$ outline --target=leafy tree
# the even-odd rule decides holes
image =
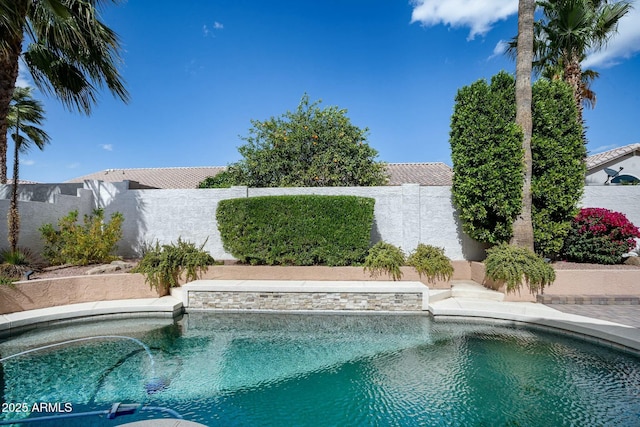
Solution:
[[[611,2],[606,0],[548,0],[537,2],[542,9],[543,17],[535,23],[534,69],[540,72],[548,68],[557,70],[546,73],[552,73],[563,79],[572,87],[574,100],[578,109],[578,119],[582,122],[582,106],[585,94],[589,94],[590,90],[588,84],[591,78],[583,78],[583,71],[580,63],[586,58],[587,52],[600,50],[616,32],[619,20],[628,13],[631,8],[630,2],[626,1]],[[512,40],[509,52],[511,55],[516,48],[517,43]],[[590,70],[589,77],[597,77]]]
[[[88,114],[95,103],[100,89],[105,86],[116,96],[126,102],[129,97],[116,67],[119,60],[120,44],[116,34],[99,20],[99,12],[103,4],[108,2],[117,3],[117,0],[41,0],[0,0],[0,183],[6,183],[7,117],[18,73],[18,63],[21,57],[30,72],[36,86],[43,91],[58,97],[66,107],[75,107],[78,111]],[[23,43],[28,40],[27,47],[23,52]]]
[[[226,175],[213,182],[214,186],[246,185],[252,187],[275,187],[352,186],[369,186],[384,185],[387,180],[385,164],[375,161],[378,152],[366,143],[367,129],[360,129],[352,124],[346,114],[346,110],[335,107],[319,108],[320,101],[310,103],[308,95],[305,94],[296,110],[265,121],[252,120],[248,136],[243,138],[247,143],[237,149],[244,158],[229,167]],[[200,186],[207,185],[203,182]]]
[[[458,210],[465,233],[479,241],[492,244],[509,241],[513,221],[520,209],[522,182],[522,150],[519,140],[521,135],[515,127],[515,85],[513,77],[503,72],[492,78],[491,85],[482,80],[460,90],[457,95],[451,127],[452,158],[454,165],[453,200]],[[532,211],[535,251],[552,257],[560,252],[582,193],[584,181],[586,150],[582,141],[582,127],[576,119],[577,113],[570,87],[565,82],[540,79],[532,87]]]
[[[452,151],[453,171],[453,201],[457,209],[464,231],[475,240],[493,244],[510,240],[512,233],[512,224],[522,207],[521,194],[523,186],[522,159],[522,132],[515,123],[515,90],[513,78],[503,71],[492,78],[490,85],[484,80],[480,80],[458,91],[451,121],[450,142]]]
[[[515,219],[511,244],[532,250],[534,249],[534,236],[532,220],[532,192],[531,188],[532,178],[532,151],[531,147],[532,129],[532,94],[531,81],[533,50],[533,37],[535,0],[519,0],[518,15],[518,41],[516,65],[516,87],[515,91],[516,113],[515,121],[523,133],[522,143],[524,176],[521,194],[522,205],[520,214]]]
[[[32,88],[17,87],[14,91],[7,118],[8,130],[11,134],[14,144],[13,184],[8,219],[8,239],[12,252],[16,252],[20,226],[20,222],[17,199],[19,175],[19,154],[28,151],[31,143],[42,150],[45,144],[49,143],[49,135],[39,127],[44,121],[44,109],[41,102],[32,98]]]

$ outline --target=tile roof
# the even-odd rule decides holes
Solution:
[[[640,155],[640,143],[636,143],[621,147],[620,147],[607,151],[589,156],[586,160],[587,170],[590,171],[590,170],[631,153],[638,151],[638,155]]]
[[[436,162],[432,163],[388,163],[387,168],[390,177],[388,185],[400,185],[404,183],[416,183],[425,186],[451,186],[452,182],[453,172],[451,167],[441,162]]]
[[[193,189],[208,176],[213,176],[227,168],[219,166],[215,167],[184,167],[162,168],[116,169],[109,169],[65,181],[69,183],[81,183],[87,180],[100,180],[106,182],[120,182],[126,180],[137,182],[138,186],[132,185],[132,188],[186,189]],[[388,185],[400,185],[404,183],[415,183],[427,186],[448,186],[452,184],[452,177],[453,173],[451,167],[443,163],[389,163],[388,168],[390,179]]]
[[[225,169],[225,167],[173,167],[169,168],[142,168],[120,169],[109,169],[72,179],[66,182],[72,183],[77,182],[81,183],[87,180],[100,180],[106,182],[120,182],[125,180],[134,181],[140,184],[138,187],[133,186],[130,188],[148,188],[171,189],[192,189],[197,188],[198,184],[208,176],[213,176]]]

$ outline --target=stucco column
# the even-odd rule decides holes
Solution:
[[[402,242],[401,247],[407,255],[416,248],[420,241],[420,184],[402,184]]]

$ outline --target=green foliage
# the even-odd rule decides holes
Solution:
[[[552,284],[555,279],[555,272],[551,265],[545,261],[542,257],[525,248],[517,247],[503,243],[487,250],[487,257],[484,262],[486,277],[500,284],[505,284],[507,292],[511,292],[520,291],[524,279],[531,293],[536,294],[542,292],[545,286]]]
[[[492,78],[490,86],[483,79],[458,91],[451,127],[451,142],[454,173],[452,193],[465,233],[479,241],[493,244],[511,239],[513,221],[519,212],[521,203],[522,165],[521,133],[515,127],[515,80],[509,74],[502,72]],[[583,142],[583,129],[576,119],[577,112],[570,87],[563,82],[540,79],[533,86],[532,118],[533,122],[532,149],[533,166],[532,187],[532,212],[536,252],[553,257],[560,251],[581,196],[584,183],[586,149]]]
[[[251,187],[304,187],[327,186],[373,186],[384,185],[388,180],[385,163],[375,162],[378,152],[366,143],[368,129],[361,129],[351,124],[345,110],[337,107],[319,108],[320,101],[310,103],[309,98],[305,93],[296,111],[263,121],[251,120],[252,126],[249,130],[249,136],[243,138],[247,143],[237,149],[244,158],[228,167],[227,174],[217,180],[203,181],[200,186],[245,185]]]
[[[148,247],[142,259],[131,272],[144,274],[146,283],[148,283],[161,294],[166,294],[170,288],[180,286],[180,279],[184,273],[186,281],[197,280],[202,273],[206,272],[207,267],[216,263],[209,253],[203,250],[204,244],[198,248],[194,243],[183,241],[179,238],[176,244],[160,245],[157,241],[154,247]]]
[[[0,251],[0,284],[13,285],[13,282],[21,279],[24,274],[31,269],[32,269],[35,264],[32,253],[26,249],[19,249],[13,250],[9,249]]]
[[[217,222],[225,250],[244,263],[275,265],[312,265],[323,264],[335,266],[349,265],[362,262],[369,246],[373,217],[374,199],[351,196],[334,196],[300,195],[298,196],[274,196],[224,200],[219,203],[217,211]]]
[[[515,87],[513,78],[504,71],[492,78],[491,84],[481,80],[459,90],[455,99],[456,103],[451,121],[450,140],[454,173],[452,190],[453,200],[458,212],[464,232],[474,239],[482,242],[495,243],[509,240],[512,234],[512,223],[521,210],[521,191],[523,183],[522,165],[523,155],[521,142],[522,133],[515,123]]]
[[[386,273],[395,281],[401,279],[403,274],[400,268],[405,262],[405,255],[401,249],[391,244],[380,241],[370,248],[364,263],[364,270],[370,272],[371,277],[376,277]]]
[[[407,260],[407,265],[414,267],[421,277],[424,275],[430,283],[434,283],[436,279],[444,281],[449,281],[453,275],[454,269],[450,259],[444,254],[444,249],[429,245],[419,244],[415,250],[410,255]]]
[[[50,224],[45,224],[39,229],[45,242],[43,255],[48,262],[53,265],[63,264],[86,265],[94,263],[109,262],[117,258],[112,254],[116,248],[116,244],[122,235],[121,227],[124,220],[123,215],[117,212],[112,214],[109,222],[104,223],[104,210],[96,209],[93,214],[84,216],[83,224],[78,224],[78,211],[73,211],[58,221],[58,231]]]
[[[577,205],[582,195],[586,169],[585,159],[586,153],[583,137],[583,128],[577,120],[577,111],[571,89],[568,85],[560,81],[552,81],[540,79],[533,86],[533,131],[532,140],[533,174],[532,183],[533,203],[532,210],[534,229],[535,251],[553,259],[561,252],[563,244],[577,210]]]
[[[221,172],[214,176],[211,176],[206,178],[198,184],[198,188],[230,188],[231,186],[238,185],[235,181],[234,174],[228,170],[226,170]]]
[[[634,249],[636,242],[636,238],[640,237],[640,230],[621,213],[602,208],[582,208],[572,222],[572,226],[565,243],[564,255],[570,260],[580,262],[586,262],[602,264],[617,264],[623,261],[622,255]]]

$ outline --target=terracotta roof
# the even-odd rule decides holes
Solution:
[[[19,186],[21,184],[37,184],[37,182],[28,180],[24,180],[20,179],[18,181]],[[7,184],[13,184],[13,179],[7,179]]]
[[[640,156],[640,143],[636,143],[621,147],[620,147],[607,151],[589,156],[586,160],[587,170],[590,170],[614,160],[637,151]]]
[[[404,183],[416,183],[425,186],[448,186],[452,185],[452,181],[453,173],[452,168],[445,164],[440,162],[434,163],[388,163],[387,167],[390,177],[388,185],[400,185]]]
[[[68,180],[67,183],[81,183],[87,180],[100,180],[106,182],[120,182],[126,180],[137,182],[130,188],[193,189],[208,176],[214,176],[226,168],[218,166],[216,167],[183,167],[167,168],[109,169]],[[388,169],[390,177],[389,185],[400,185],[404,183],[415,183],[427,186],[447,186],[452,184],[452,169],[444,163],[388,163]]]
[[[133,181],[139,184],[139,186],[132,185],[131,188],[186,189],[192,189],[197,188],[198,184],[208,176],[213,176],[225,169],[225,167],[174,167],[172,168],[144,168],[122,169],[109,169],[72,179],[66,182],[72,183],[77,182],[81,183],[87,180],[100,180],[106,182],[120,182],[126,180]]]

